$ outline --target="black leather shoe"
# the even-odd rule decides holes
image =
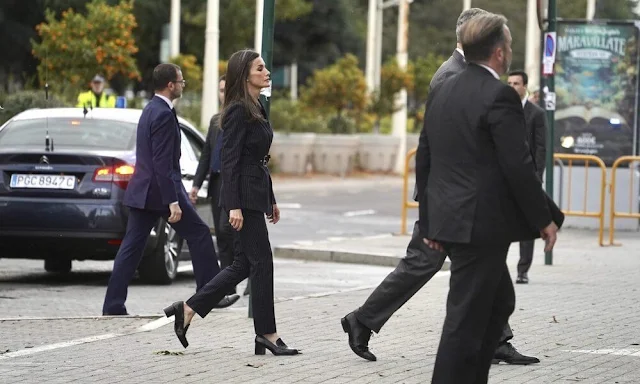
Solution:
[[[239,298],[239,295],[235,294],[231,295],[229,295],[224,297],[215,307],[216,308],[225,308],[230,306],[237,302]]]
[[[184,303],[181,301],[174,303],[170,306],[164,309],[164,311],[167,317],[174,316],[174,330],[179,340],[185,349],[189,345],[186,337],[186,333],[190,324],[184,325]]]
[[[507,342],[502,344],[496,349],[492,363],[495,364],[499,364],[500,362],[504,362],[508,364],[519,365],[527,365],[541,362],[538,358],[529,356],[525,356],[518,352],[512,344]]]
[[[529,282],[528,276],[525,272],[525,274],[519,274],[516,280],[516,284],[528,284]]]
[[[359,322],[356,317],[353,311],[341,319],[341,322],[344,332],[348,334],[348,344],[354,353],[364,359],[371,361],[376,361],[377,359],[375,355],[369,351],[368,345],[372,332],[372,331]]]
[[[255,342],[255,355],[263,355],[266,353],[266,349],[269,349],[272,354],[277,356],[286,355],[296,355],[300,353],[297,349],[289,348],[287,346],[281,339],[277,339],[276,344],[271,343],[268,339],[260,335],[256,335]]]

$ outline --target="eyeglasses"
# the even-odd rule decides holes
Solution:
[[[186,86],[186,80],[182,79],[184,80],[172,81],[172,83],[180,83],[184,86]]]

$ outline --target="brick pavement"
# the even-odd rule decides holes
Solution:
[[[355,356],[349,349],[338,319],[364,301],[370,290],[360,290],[279,302],[276,306],[279,332],[287,343],[303,350],[303,355],[290,357],[254,356],[252,323],[241,310],[216,310],[204,320],[196,319],[189,331],[190,348],[183,350],[174,335],[170,324],[148,332],[135,333],[20,357],[0,358],[0,382],[43,383],[134,383],[175,380],[184,383],[420,383],[429,382],[443,318],[448,281],[446,274],[435,278],[394,316],[380,334],[373,337],[370,346],[378,356],[378,362],[367,362]],[[540,356],[541,364],[523,367],[501,365],[492,367],[490,383],[640,383],[640,303],[637,288],[640,265],[640,238],[637,233],[619,234],[623,247],[598,247],[594,233],[568,230],[561,233],[553,266],[544,266],[542,253],[537,248],[529,286],[516,286],[517,306],[511,320],[515,335],[514,345],[523,352]],[[89,323],[96,335],[120,329],[123,334],[133,329],[133,324],[125,325],[119,320],[75,320],[75,327],[64,327],[69,340],[84,337]],[[42,322],[22,321],[0,323],[0,335],[10,335],[20,329],[42,328]],[[509,258],[511,270],[515,270],[518,246],[513,246]],[[180,355],[156,355],[156,351],[184,352]],[[582,353],[596,350],[600,353]]]

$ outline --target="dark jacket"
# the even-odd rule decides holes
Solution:
[[[140,118],[137,128],[136,157],[135,170],[126,190],[124,200],[126,206],[143,209],[161,210],[168,209],[169,204],[179,201],[178,196],[184,189],[182,182],[181,171],[179,162],[181,154],[181,137],[179,125],[175,113],[163,99],[154,96],[144,109]]]
[[[458,73],[459,73],[465,69],[467,65],[463,55],[458,50],[454,50],[449,59],[442,63],[432,78],[429,87],[429,91],[430,93],[442,84],[445,80]],[[419,192],[420,192],[416,185],[414,189],[413,197],[414,201],[420,201]]]
[[[265,120],[252,119],[248,111],[239,102],[228,106],[224,114],[222,124],[223,143],[221,157],[221,174],[222,178],[221,197],[221,206],[228,211],[235,209],[251,209],[271,214],[273,206],[276,202],[272,187],[272,182],[268,168],[261,161],[268,155],[273,137],[273,131],[268,120],[266,120],[266,112],[261,108]]]
[[[547,123],[545,111],[539,106],[527,101],[524,106],[524,110],[527,132],[527,138],[538,177],[542,180],[546,163],[546,141]]]
[[[552,217],[548,200],[538,179],[527,142],[524,114],[520,98],[514,89],[504,84],[484,68],[472,64],[462,72],[446,81],[429,95],[425,115],[425,125],[421,133],[416,160],[417,185],[421,195],[419,224],[423,237],[443,242],[477,244],[498,244],[533,239],[540,236],[539,231],[551,223]]]
[[[213,116],[210,121],[209,128],[199,161],[193,183],[193,187],[201,188],[204,181],[211,170],[211,158],[214,152],[222,150],[219,148],[214,148],[221,131],[219,121],[219,113]],[[209,188],[208,193],[209,197],[212,196],[212,192]]]

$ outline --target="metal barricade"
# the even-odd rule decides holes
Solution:
[[[600,157],[589,155],[561,154],[554,154],[554,159],[559,160],[563,160],[568,162],[567,169],[568,188],[567,195],[567,208],[561,211],[567,216],[593,217],[599,219],[599,245],[603,246],[604,225],[605,215],[605,199],[607,183],[606,170],[606,166]],[[578,161],[584,162],[585,171],[584,184],[584,198],[582,210],[572,210],[572,178],[573,162]],[[600,197],[599,195],[600,206],[598,211],[587,211],[589,166],[592,162],[597,165],[600,169],[602,180],[601,178]]]
[[[411,200],[409,200],[408,192],[409,190],[408,179],[409,175],[410,163],[411,158],[414,157],[417,151],[417,147],[408,151],[405,160],[404,174],[403,193],[402,197],[401,222],[401,227],[400,234],[404,236],[407,232],[407,208],[418,208],[418,203]]]
[[[631,218],[640,219],[640,213],[633,213],[632,211],[634,204],[633,197],[634,180],[636,180],[635,175],[636,170],[632,167],[632,163],[640,163],[640,156],[622,156],[616,160],[612,166],[611,172],[610,191],[610,205],[609,230],[609,245],[622,245],[620,244],[614,244],[614,237],[615,229],[614,222],[616,218]],[[617,171],[619,166],[624,163],[630,164],[628,168],[630,173],[629,178],[629,212],[619,212],[615,210],[616,200],[616,181]],[[637,200],[635,204],[639,204]]]

